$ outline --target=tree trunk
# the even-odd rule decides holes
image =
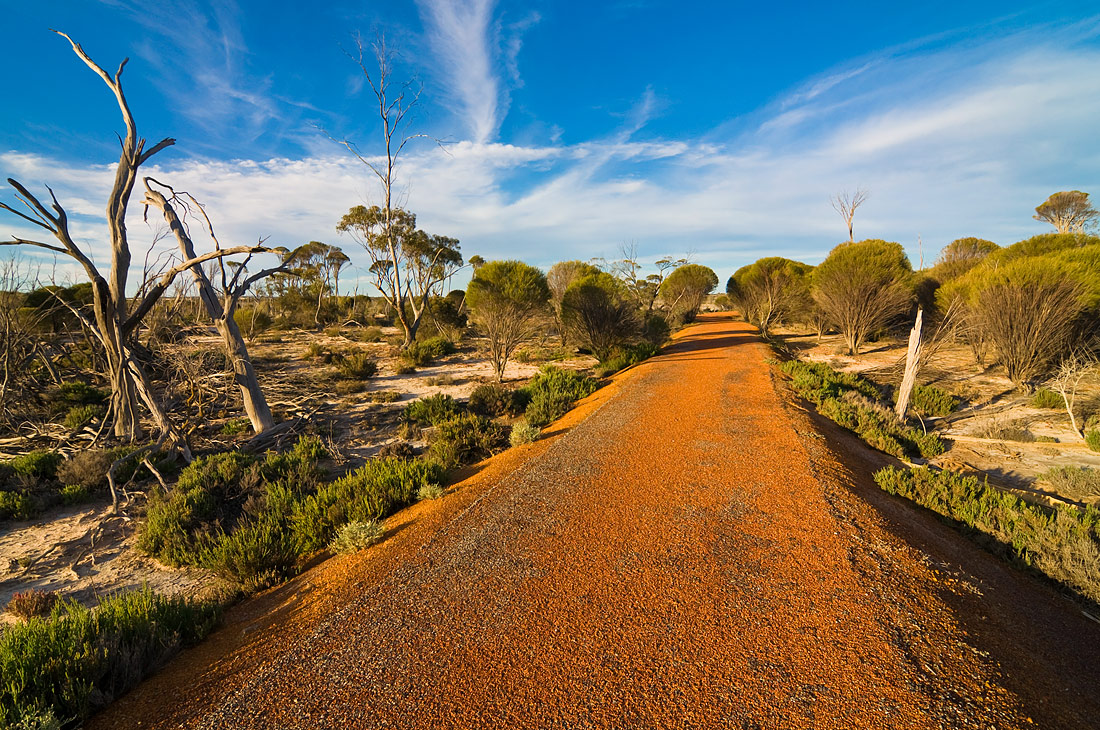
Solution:
[[[256,434],[262,433],[276,425],[249,357],[246,346],[238,326],[232,316],[224,316],[215,319],[215,325],[222,337],[227,354],[233,366],[234,380],[240,390],[245,411]]]

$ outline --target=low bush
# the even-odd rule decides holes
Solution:
[[[416,367],[422,367],[446,356],[454,353],[458,350],[452,342],[442,337],[433,337],[422,341],[415,342],[401,353],[402,359]]]
[[[75,485],[67,485],[63,486],[59,493],[63,504],[70,506],[85,503],[90,499],[91,493],[88,488],[82,485],[77,484]]]
[[[15,593],[7,605],[5,610],[15,616],[25,621],[34,618],[39,618],[49,615],[59,600],[58,594],[53,591],[43,591],[30,589],[25,591]]]
[[[378,403],[391,403],[401,399],[401,393],[394,391],[374,391],[368,397],[371,402]]]
[[[382,341],[383,337],[383,332],[379,327],[373,326],[369,326],[358,333],[356,339],[362,342],[374,343]]]
[[[146,588],[108,598],[93,610],[71,601],[60,601],[46,618],[36,618],[6,629],[0,636],[0,725],[27,727],[27,718],[63,718],[78,723],[134,686],[181,647],[194,644],[211,630],[219,617],[216,606],[175,597],[163,597]]]
[[[105,407],[99,405],[89,404],[88,405],[74,406],[70,408],[65,417],[63,423],[67,428],[75,430],[80,428],[94,420],[103,416],[106,412]]]
[[[417,492],[417,500],[436,500],[442,498],[446,493],[446,486],[436,483],[429,483],[421,486]]]
[[[399,362],[394,365],[394,373],[398,375],[404,375],[416,373],[416,368],[413,364],[406,362]]]
[[[1093,507],[1082,509],[1065,505],[1053,509],[1030,503],[970,476],[965,476],[947,471],[932,471],[926,468],[906,469],[887,468],[875,473],[874,477],[879,486],[889,493],[902,496],[991,538],[995,549],[1041,572],[1095,602],[1100,602],[1100,512]]]
[[[403,419],[407,422],[414,423],[421,427],[435,426],[454,417],[458,412],[458,404],[451,396],[444,394],[435,394],[409,403],[404,410]]]
[[[597,366],[595,372],[597,377],[607,377],[653,356],[660,352],[660,347],[650,342],[643,342],[636,345],[617,348],[613,353],[611,357]]]
[[[508,415],[517,415],[524,412],[531,395],[527,389],[516,389],[500,384],[485,384],[477,387],[472,391],[467,406],[472,413],[493,417]]]
[[[66,406],[91,405],[100,405],[105,403],[108,396],[107,392],[97,389],[81,381],[72,381],[63,383],[59,386],[55,399],[58,403]]]
[[[485,417],[471,414],[465,414],[440,423],[432,437],[427,456],[447,469],[466,464],[473,463],[497,453],[507,445],[509,432],[508,428]]]
[[[918,386],[914,387],[910,399],[910,407],[917,413],[923,416],[940,417],[946,416],[958,409],[961,404],[961,399],[935,386]]]
[[[1064,402],[1062,396],[1056,392],[1048,388],[1038,388],[1032,395],[1030,399],[1030,405],[1036,408],[1051,409],[1059,409],[1064,407]]]
[[[879,391],[873,384],[853,374],[836,372],[823,363],[806,363],[792,360],[782,364],[781,369],[791,376],[791,384],[798,393],[816,404],[820,413],[856,434],[874,448],[899,458],[921,457],[930,458],[944,453],[945,445],[937,434],[925,432],[898,419],[894,412],[878,401]]]
[[[541,432],[539,428],[535,427],[524,421],[522,421],[513,425],[510,433],[509,442],[512,447],[532,443],[537,440]]]
[[[376,361],[365,353],[353,353],[342,357],[335,362],[340,374],[349,379],[364,380],[374,376],[378,372],[378,367]]]
[[[575,372],[545,365],[525,388],[531,396],[525,412],[527,422],[533,426],[541,428],[563,416],[572,406],[574,402],[588,396],[598,388],[598,384],[594,379]]]
[[[221,434],[227,436],[238,436],[247,433],[250,428],[250,422],[246,419],[231,419],[222,424],[220,431]]]
[[[297,537],[300,551],[305,555],[327,547],[340,525],[356,521],[381,520],[398,509],[411,503],[424,485],[442,483],[444,471],[437,463],[393,458],[372,459],[359,469],[333,482],[321,486],[316,493],[304,499],[297,505],[291,518],[291,528]]]
[[[993,420],[977,431],[977,437],[1005,441],[1012,441],[1029,443],[1037,441],[1036,436],[1027,429],[1025,421],[1017,420],[1006,421],[1002,420]]]
[[[1073,500],[1082,500],[1100,496],[1100,471],[1086,467],[1079,467],[1063,466],[1050,469],[1040,476],[1050,483],[1056,493]]]
[[[396,441],[383,445],[379,450],[377,455],[381,458],[393,457],[391,458],[409,459],[414,458],[417,454],[417,450],[412,444],[407,441]]]
[[[329,547],[332,552],[346,554],[362,550],[380,542],[384,535],[384,529],[381,523],[375,520],[369,520],[362,522],[358,521],[346,523],[339,528]]]
[[[32,519],[41,511],[37,502],[29,495],[24,492],[10,491],[0,491],[0,520],[9,520],[24,521]]]
[[[1086,444],[1091,451],[1100,452],[1100,429],[1091,429],[1086,431],[1084,435]]]
[[[7,462],[8,466],[17,474],[24,475],[39,480],[51,480],[56,478],[57,470],[63,459],[62,455],[58,452],[45,450],[36,450],[15,458]]]

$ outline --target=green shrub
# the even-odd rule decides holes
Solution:
[[[444,475],[442,468],[437,463],[391,458],[372,459],[359,469],[333,482],[321,486],[315,493],[296,504],[291,519],[291,527],[302,554],[309,554],[327,546],[340,525],[354,521],[380,520],[402,507],[413,502],[422,485],[442,482]]]
[[[650,342],[643,342],[636,345],[617,348],[607,360],[599,364],[595,370],[597,377],[607,377],[653,356],[660,352],[660,347]]]
[[[44,450],[36,450],[10,460],[7,465],[16,473],[31,477],[42,481],[56,479],[57,467],[61,464],[63,457],[59,452]]]
[[[63,486],[59,493],[64,504],[69,505],[81,504],[88,501],[90,494],[88,488],[82,485],[76,484],[74,485],[67,485]]]
[[[455,416],[458,412],[458,404],[451,396],[444,394],[436,394],[409,403],[404,410],[403,419],[407,422],[414,423],[422,427],[435,426]]]
[[[87,405],[98,405],[106,402],[108,393],[90,386],[86,383],[78,381],[64,382],[59,386],[55,401],[68,406]]]
[[[526,389],[516,389],[500,384],[486,384],[476,387],[471,393],[467,407],[472,413],[488,416],[517,415],[525,411],[530,395]]]
[[[428,457],[448,469],[461,465],[472,463],[488,457],[502,450],[508,443],[508,428],[485,417],[471,414],[465,414],[440,423],[432,437],[428,452]]]
[[[15,593],[4,610],[25,621],[34,618],[41,618],[49,615],[60,599],[58,594],[53,591],[43,591],[31,589]]]
[[[526,422],[522,421],[513,425],[510,433],[509,442],[512,447],[532,443],[537,440],[541,432],[539,428],[533,426]]]
[[[791,360],[782,364],[781,370],[791,377],[791,384],[800,395],[818,405],[827,399],[840,397],[845,391],[855,391],[872,400],[876,400],[881,396],[876,386],[870,382],[854,374],[835,371],[825,363]]]
[[[357,338],[359,341],[373,343],[382,341],[383,337],[383,331],[378,327],[374,326],[370,326],[360,332]]]
[[[592,378],[581,375],[573,371],[565,370],[545,365],[526,388],[531,397],[525,412],[527,422],[533,426],[541,428],[563,416],[572,406],[574,402],[588,396],[598,388],[598,383]]]
[[[911,470],[889,467],[874,474],[876,482],[886,491],[906,498],[992,538],[996,549],[1070,587],[1094,602],[1100,602],[1100,512],[1091,506],[1083,510],[1065,505],[1053,509],[1030,503],[970,476],[921,468]]]
[[[0,491],[0,520],[9,520],[24,521],[32,519],[40,513],[40,506],[32,497],[24,492],[8,491]]]
[[[381,523],[376,520],[350,522],[343,525],[337,530],[336,536],[332,541],[329,547],[332,552],[343,554],[353,553],[367,548],[381,541],[384,535],[384,529]]]
[[[18,720],[8,726],[12,730],[62,730],[62,724],[51,709],[48,709],[43,711],[31,710],[21,714]]]
[[[421,501],[426,500],[436,500],[442,498],[446,493],[446,488],[443,484],[429,483],[421,486],[417,491],[417,499]]]
[[[1064,407],[1064,402],[1062,396],[1049,388],[1038,388],[1033,394],[1030,400],[1030,405],[1036,408],[1051,409],[1059,409]]]
[[[0,724],[16,724],[28,717],[52,715],[81,722],[97,710],[133,687],[181,647],[194,644],[211,630],[217,621],[218,609],[211,604],[195,603],[182,598],[158,596],[147,588],[109,598],[91,611],[70,600],[58,603],[47,618],[35,618],[7,629],[0,636]]]
[[[398,391],[374,391],[369,396],[369,400],[375,403],[391,403],[400,400],[402,396]]]
[[[961,403],[961,399],[935,386],[918,386],[914,387],[910,399],[910,407],[920,415],[938,417],[946,416],[958,409]]]
[[[1080,500],[1100,496],[1100,471],[1086,467],[1079,467],[1063,466],[1050,469],[1040,476],[1049,482],[1056,493],[1069,499]]]
[[[1089,449],[1095,452],[1100,452],[1100,429],[1092,429],[1085,432],[1084,434],[1086,443]]]
[[[402,352],[401,356],[407,363],[417,367],[422,367],[448,355],[455,353],[457,349],[451,341],[439,336],[416,342]]]
[[[408,362],[399,362],[394,365],[394,372],[398,375],[404,375],[416,373],[416,367]]]
[[[227,436],[237,436],[246,433],[250,427],[250,422],[246,419],[232,419],[224,422],[220,430],[221,434]]]
[[[76,406],[71,407],[65,417],[63,423],[67,428],[75,430],[80,428],[97,418],[101,417],[105,414],[106,410],[103,406],[91,404],[86,405]]]
[[[339,371],[344,377],[352,379],[364,380],[376,375],[378,368],[376,361],[365,353],[353,353],[339,359],[336,364]]]

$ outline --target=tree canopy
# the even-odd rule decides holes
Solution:
[[[466,301],[475,321],[485,332],[489,340],[491,358],[498,381],[502,380],[505,367],[513,349],[529,336],[533,320],[545,307],[550,297],[546,276],[538,269],[519,261],[492,261],[479,266],[466,291]]]
[[[671,311],[681,315],[686,322],[693,319],[708,294],[716,288],[719,282],[717,275],[708,267],[696,264],[687,264],[677,268],[665,278],[660,287],[660,296]]]
[[[1049,223],[1054,226],[1058,233],[1080,233],[1093,224],[1100,218],[1100,212],[1093,208],[1089,200],[1089,194],[1079,191],[1062,191],[1053,194],[1035,209],[1036,213],[1033,217],[1037,220]]]

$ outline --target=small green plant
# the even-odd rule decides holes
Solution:
[[[336,536],[329,545],[331,551],[341,554],[347,554],[360,551],[380,542],[384,535],[384,529],[381,523],[375,520],[349,522],[343,525],[337,530]]]
[[[41,618],[49,615],[60,599],[58,594],[53,591],[43,591],[31,589],[25,591],[14,593],[5,610],[24,621],[34,618]]]
[[[343,376],[350,379],[365,380],[376,375],[378,368],[376,361],[368,355],[364,353],[353,353],[348,355],[341,357],[336,363],[338,369]]]
[[[81,428],[95,419],[102,417],[107,410],[102,406],[93,404],[74,406],[70,408],[65,417],[63,423],[68,428],[74,430]]]
[[[308,347],[303,355],[303,359],[310,359],[319,358],[329,354],[326,348],[321,343],[313,342]]]
[[[1100,511],[1090,506],[1083,510],[1065,504],[1053,509],[1025,501],[975,478],[947,471],[934,471],[927,468],[899,469],[889,467],[874,474],[875,481],[885,491],[908,499],[949,518],[987,537],[984,541],[990,548],[1044,573],[1058,582],[1071,587],[1090,600],[1100,603]]]
[[[1036,436],[1027,429],[1025,421],[1017,420],[1010,421],[994,420],[977,430],[977,435],[982,438],[1005,441],[1010,441],[1030,443],[1036,441]]]
[[[444,394],[436,394],[409,403],[404,410],[403,419],[408,422],[414,423],[422,427],[435,426],[455,416],[458,412],[458,404],[451,396]]]
[[[572,406],[574,402],[588,396],[598,388],[597,382],[593,379],[571,371],[545,365],[540,372],[525,388],[531,396],[525,412],[527,422],[535,427],[542,428],[564,415]]]
[[[406,375],[415,373],[416,369],[415,365],[404,361],[395,363],[394,368],[395,375]]]
[[[90,493],[87,487],[77,484],[72,485],[67,485],[63,486],[59,493],[63,503],[67,505],[73,505],[82,504],[88,501],[90,497]]]
[[[40,513],[40,507],[32,497],[24,492],[10,491],[0,491],[0,520],[9,520],[24,521],[32,519]]]
[[[400,400],[402,396],[398,391],[374,391],[369,396],[369,401],[376,403],[391,403]]]
[[[383,337],[383,332],[379,327],[371,326],[362,330],[358,335],[357,339],[362,342],[374,343],[382,341]]]
[[[52,709],[45,710],[28,710],[16,721],[12,724],[8,726],[11,730],[62,730],[63,726],[60,720],[57,718]]]
[[[422,341],[416,342],[402,352],[401,356],[407,363],[417,367],[422,367],[446,356],[454,353],[458,350],[452,342],[440,336],[436,336]]]
[[[0,636],[0,726],[26,726],[27,718],[69,718],[78,725],[107,703],[130,689],[184,646],[194,644],[215,626],[219,612],[214,604],[192,602],[182,598],[159,596],[147,588],[105,599],[96,609],[89,609],[71,601],[59,601],[45,618],[34,618],[6,629]]]
[[[449,375],[443,375],[427,378],[424,381],[426,385],[434,387],[441,387],[455,385],[461,381]]]
[[[1100,452],[1100,429],[1092,429],[1085,432],[1085,442],[1089,449],[1095,452]]]
[[[524,421],[513,424],[511,431],[509,441],[511,446],[515,447],[521,445],[532,443],[537,440],[541,432],[539,428],[535,427]]]
[[[529,390],[523,389],[514,389],[502,384],[485,384],[477,387],[471,393],[468,403],[468,408],[472,413],[488,416],[518,415],[526,409],[530,396]]]
[[[36,450],[10,460],[7,465],[16,473],[40,480],[51,480],[56,478],[57,469],[63,458],[59,452],[44,450]]]
[[[1074,500],[1082,500],[1100,496],[1100,471],[1086,467],[1079,467],[1063,466],[1050,469],[1041,475],[1043,479],[1050,483],[1056,493]]]
[[[610,358],[596,366],[595,373],[597,377],[607,377],[660,353],[660,347],[650,342],[646,341],[636,345],[621,347],[615,350]]]
[[[958,409],[961,403],[959,398],[935,386],[918,386],[914,387],[910,400],[910,407],[917,413],[923,416],[940,417],[946,416]]]
[[[426,500],[436,500],[442,498],[446,493],[446,489],[442,484],[430,483],[421,486],[417,492],[417,499],[421,501]]]
[[[221,434],[227,436],[238,436],[246,433],[250,428],[250,422],[246,419],[232,419],[225,422],[220,429]]]
[[[429,457],[448,469],[487,458],[503,449],[508,442],[508,428],[482,416],[466,414],[439,423],[432,437],[428,452]]]
[[[60,403],[71,406],[82,405],[97,405],[105,403],[107,396],[106,392],[95,388],[81,381],[69,381],[61,384],[58,389],[56,400]]]
[[[1064,402],[1062,396],[1056,392],[1048,388],[1043,387],[1037,389],[1032,395],[1029,402],[1032,407],[1046,409],[1059,409],[1064,407]]]

